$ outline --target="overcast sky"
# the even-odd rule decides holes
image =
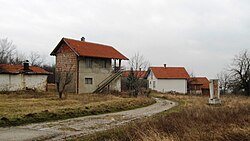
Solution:
[[[0,38],[7,38],[13,41],[19,50],[23,52],[35,51],[46,56],[49,63],[54,62],[54,57],[49,57],[50,53],[62,37],[80,39],[83,35],[87,41],[111,45],[129,58],[137,52],[143,54],[145,58],[149,60],[152,66],[163,66],[164,62],[168,66],[183,66],[189,71],[193,71],[196,76],[206,76],[209,78],[213,78],[231,62],[233,57],[243,49],[250,49],[250,0],[0,0]]]

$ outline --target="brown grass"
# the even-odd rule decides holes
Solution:
[[[170,95],[157,95],[158,97],[162,97],[173,100],[182,102],[182,106],[178,107],[178,112],[172,112],[177,110],[176,109],[171,112],[166,112],[156,116],[152,118],[148,118],[142,121],[138,121],[125,126],[104,132],[99,133],[82,139],[83,140],[117,140],[121,141],[132,140],[144,141],[165,140],[181,140],[186,141],[201,140],[208,141],[215,140],[219,141],[230,140],[250,140],[250,97],[240,96],[223,96],[222,99],[223,104],[218,106],[212,106],[207,104],[208,100],[208,97],[196,96]]]
[[[98,114],[119,111],[123,110],[130,109],[147,105],[154,103],[154,101],[150,98],[143,97],[133,98],[126,98],[118,96],[111,95],[93,94],[68,94],[66,99],[59,99],[57,93],[39,93],[31,92],[27,93],[23,92],[23,93],[0,94],[0,126],[17,125],[25,123],[34,122],[38,119],[37,123],[38,122],[49,120],[62,119],[83,116],[85,115]],[[27,118],[31,118],[33,117],[36,119],[24,119]],[[9,123],[12,119],[13,123]]]
[[[55,111],[60,109],[73,108],[78,108],[83,106],[84,105],[92,103],[92,104],[104,101],[108,101],[112,100],[113,101],[122,100],[122,98],[113,96],[111,95],[102,95],[102,96],[95,94],[84,94],[78,95],[72,94],[68,95],[67,99],[59,99],[57,94],[47,93],[22,94],[16,94],[15,93],[6,95],[1,94],[0,97],[0,116],[10,117],[17,116],[21,116],[25,114],[38,112],[41,111],[47,110],[51,111]]]

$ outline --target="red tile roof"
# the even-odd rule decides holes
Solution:
[[[11,74],[15,74],[24,73],[24,72],[30,74],[50,74],[49,72],[39,67],[33,66],[29,66],[29,71],[25,72],[23,69],[23,65],[19,65],[7,64],[0,64],[0,74],[3,73]]]
[[[114,48],[111,46],[94,43],[83,41],[75,40],[71,39],[63,38],[52,52],[51,55],[56,55],[58,49],[60,48],[62,43],[64,43],[66,44],[79,56],[95,57],[102,58],[108,58],[117,59],[128,60],[128,58],[126,57]]]
[[[202,85],[201,88],[208,89],[209,89],[209,80],[205,77],[192,77],[194,78],[190,78],[191,85]]]
[[[152,71],[156,78],[161,79],[186,79],[190,77],[188,73],[187,72],[184,67],[150,67],[150,68]]]
[[[138,76],[140,78],[145,78],[147,74],[147,71],[134,71],[134,74]],[[128,77],[131,71],[127,70],[128,71],[123,71],[122,76],[123,77]]]

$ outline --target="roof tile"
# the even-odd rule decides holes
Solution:
[[[154,74],[156,78],[161,79],[186,79],[190,77],[188,73],[187,72],[184,67],[150,67],[150,68]]]
[[[7,64],[0,64],[0,73],[12,73],[16,74],[26,72],[23,69],[23,65],[19,65]],[[49,72],[39,67],[33,66],[29,66],[30,71],[28,72],[31,74],[49,74]]]
[[[191,85],[202,85],[202,87],[200,88],[209,89],[209,80],[205,77],[194,77],[189,79],[191,80],[190,83],[191,81]]]
[[[94,43],[83,41],[76,40],[72,39],[64,38],[61,40],[63,41],[79,56],[95,57],[102,58],[108,58],[117,59],[128,60],[128,58],[126,57],[114,48],[111,46]],[[56,52],[60,46],[61,41],[53,51],[51,54],[51,55],[55,55],[56,53]]]
[[[138,77],[139,78],[145,78],[147,74],[147,71],[134,71],[134,72]],[[122,76],[124,77],[128,77],[131,71],[127,70],[128,71],[123,71]]]

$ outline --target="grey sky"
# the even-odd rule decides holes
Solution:
[[[76,39],[80,39],[81,35],[85,37],[87,41],[112,45],[126,56],[130,57],[136,52],[140,52],[150,61],[153,66],[161,66],[165,63],[169,66],[183,66],[192,71],[198,76],[205,76],[212,78],[230,63],[235,54],[244,49],[250,49],[250,0],[125,0],[24,0],[0,0],[0,38],[7,38],[14,42],[18,49],[23,52],[36,51],[49,57],[48,62],[55,61],[49,55],[62,37],[66,37]]]

